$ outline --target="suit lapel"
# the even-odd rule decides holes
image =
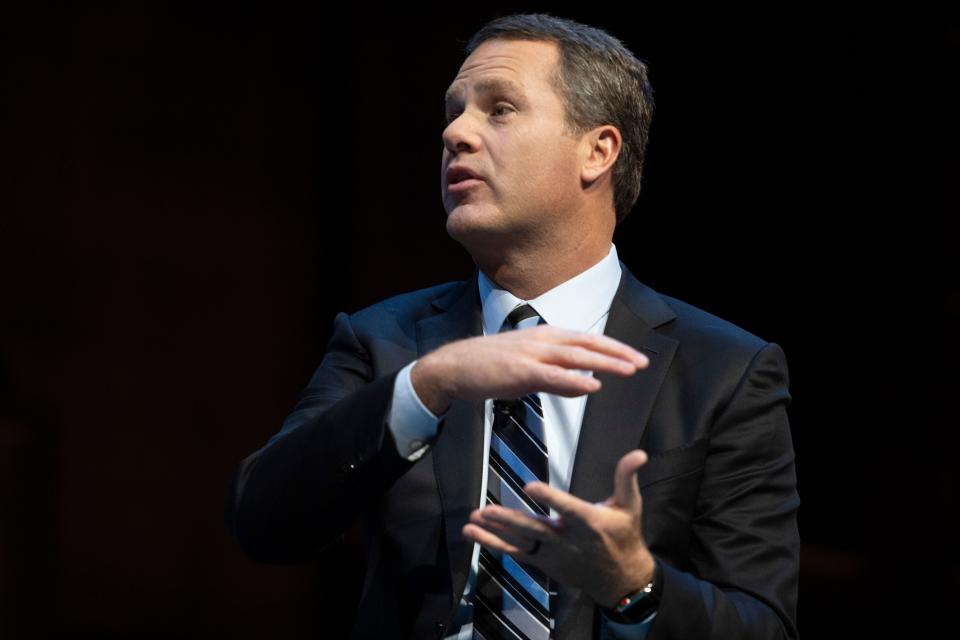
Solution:
[[[464,591],[470,568],[473,543],[463,537],[462,528],[468,522],[470,512],[479,507],[482,479],[484,400],[472,402],[454,400],[441,424],[442,434],[431,451],[443,510],[443,522],[452,582],[452,596],[458,599]],[[435,308],[443,312],[417,322],[418,353],[422,356],[449,342],[483,334],[482,312],[477,281],[479,271],[475,270],[473,277],[432,303]]]
[[[602,383],[601,390],[589,396],[587,400],[573,467],[569,493],[591,503],[603,501],[612,494],[614,473],[618,462],[623,455],[637,447],[644,433],[652,406],[677,348],[678,342],[653,330],[674,318],[675,314],[653,290],[639,282],[621,261],[621,281],[612,302],[604,333],[644,353],[650,360],[650,365],[627,378],[598,371],[595,375]],[[593,623],[593,602],[578,590],[560,585],[557,596],[556,625],[558,637],[588,637]]]

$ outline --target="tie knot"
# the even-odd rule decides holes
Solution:
[[[515,308],[508,314],[507,319],[511,329],[515,329],[520,322],[531,317],[539,317],[539,314],[528,304],[525,303]],[[540,323],[543,323],[543,319],[540,317]]]

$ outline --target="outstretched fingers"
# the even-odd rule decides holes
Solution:
[[[541,364],[543,383],[540,390],[550,393],[567,397],[574,397],[597,391],[603,386],[600,381],[594,377],[582,374],[555,364]]]
[[[637,471],[648,461],[648,455],[643,449],[636,449],[624,455],[618,462],[614,476],[614,484],[613,503],[627,510],[639,513],[641,508],[642,500],[637,477]]]
[[[577,347],[618,360],[629,362],[634,364],[636,368],[645,368],[649,363],[649,358],[644,354],[630,346],[609,336],[601,334],[593,334],[546,325],[542,325],[528,329],[532,331],[540,331],[557,344]],[[590,367],[581,367],[585,369]]]
[[[564,525],[578,527],[586,526],[592,511],[596,509],[596,506],[577,497],[539,481],[528,482],[524,487],[524,491],[537,502],[543,503],[551,507],[561,515]]]
[[[620,375],[633,375],[638,369],[637,360],[604,354],[580,345],[560,344],[543,345],[545,352],[541,357],[543,362],[562,366],[567,369],[591,371],[602,371]]]
[[[522,554],[528,551],[508,542],[507,542],[499,536],[475,524],[469,523],[463,526],[462,532],[467,539],[475,541],[486,547],[494,550],[511,554]]]

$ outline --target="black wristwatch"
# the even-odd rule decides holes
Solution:
[[[614,623],[633,624],[645,622],[657,611],[660,601],[661,584],[659,578],[659,565],[655,563],[654,576],[650,583],[636,592],[627,595],[620,599],[614,609],[602,606],[599,607],[604,616]]]

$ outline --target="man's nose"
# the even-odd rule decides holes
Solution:
[[[470,117],[466,114],[461,114],[449,122],[442,133],[442,138],[444,146],[450,153],[456,155],[458,152],[475,150],[479,144],[479,140],[475,130],[472,126]]]

